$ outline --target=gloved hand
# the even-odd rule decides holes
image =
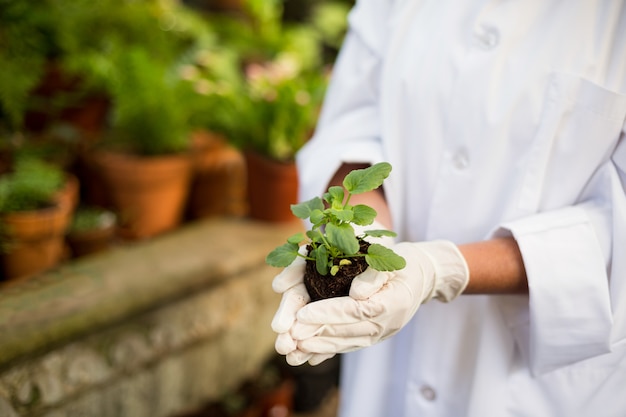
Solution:
[[[275,344],[275,349],[279,354],[286,355],[286,359],[288,363],[295,366],[300,365],[308,361],[312,365],[316,365],[328,359],[332,358],[336,354],[316,354],[303,352],[297,349],[297,343],[291,336],[289,332],[296,319],[296,314],[299,309],[306,305],[310,301],[310,297],[303,282],[304,271],[305,267],[305,260],[298,256],[293,262],[274,278],[272,285],[274,291],[283,294],[280,305],[272,321],[271,327],[278,335]],[[306,252],[306,246],[301,246],[300,253]]]
[[[407,264],[405,268],[399,271],[381,272],[369,268],[363,273],[355,278],[352,284],[349,297],[341,297],[319,301],[305,305],[297,311],[295,322],[289,331],[290,338],[295,344],[296,350],[291,353],[293,362],[306,358],[307,354],[326,355],[347,352],[371,345],[387,338],[398,332],[412,317],[420,305],[434,298],[446,302],[450,301],[463,292],[469,280],[469,272],[466,262],[456,245],[446,240],[415,243],[404,242],[391,246],[394,251],[405,258]]]
[[[315,365],[333,357],[336,353],[319,354],[303,352],[297,348],[297,344],[289,332],[296,319],[296,312],[310,302],[310,297],[303,282],[305,259],[299,257],[274,278],[272,285],[274,291],[278,293],[283,294],[280,305],[273,319],[271,327],[278,334],[275,344],[276,351],[280,354],[286,355],[287,362],[292,365],[300,365],[308,361],[311,365]],[[355,226],[355,232],[358,236],[366,230],[385,229],[383,225],[375,221],[367,227]],[[387,236],[376,238],[366,238],[372,241],[389,247],[393,245],[394,239]],[[301,254],[305,254],[307,248],[303,245],[299,250]]]

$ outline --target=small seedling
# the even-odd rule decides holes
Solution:
[[[364,258],[368,266],[379,271],[391,271],[405,268],[405,260],[390,249],[380,244],[367,242],[365,254],[362,249],[366,237],[397,236],[393,231],[379,229],[369,230],[357,235],[352,225],[367,226],[372,224],[377,214],[373,208],[363,204],[350,205],[351,196],[370,191],[380,187],[391,171],[391,164],[382,162],[363,169],[352,170],[343,180],[343,186],[331,186],[322,198],[316,197],[310,200],[290,206],[292,213],[300,219],[309,220],[312,226],[306,233],[297,233],[288,238],[286,243],[273,250],[266,258],[267,264],[277,267],[287,267],[299,256],[304,257],[309,262],[314,262],[318,274],[324,276],[335,276],[344,268],[352,264],[356,258]],[[300,253],[300,246],[307,243],[308,252]]]

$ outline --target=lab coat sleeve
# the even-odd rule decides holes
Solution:
[[[307,200],[324,192],[330,179],[342,163],[358,162],[375,163],[383,160],[382,149],[380,142],[380,124],[378,112],[378,90],[381,60],[384,48],[384,18],[393,0],[368,0],[358,2],[349,14],[349,29],[334,67],[331,79],[315,134],[296,156],[300,185],[300,200]]]
[[[516,329],[519,346],[527,358],[532,372],[537,375],[590,358],[610,352],[612,345],[626,341],[626,141],[623,131],[610,160],[600,167],[591,180],[579,204],[530,216],[503,224],[496,235],[512,234],[520,247],[527,273],[529,288],[528,329]]]

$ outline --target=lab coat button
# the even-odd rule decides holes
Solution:
[[[465,150],[461,150],[454,154],[452,162],[455,167],[460,170],[463,170],[469,167],[469,157],[466,151]]]
[[[475,36],[479,43],[484,49],[489,50],[494,48],[498,45],[499,41],[499,34],[498,30],[492,27],[480,26],[475,30]]]
[[[436,398],[436,391],[431,387],[427,385],[422,385],[420,388],[420,392],[423,398],[428,401],[434,401]]]

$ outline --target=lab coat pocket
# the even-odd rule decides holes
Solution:
[[[588,80],[571,74],[556,72],[551,74],[545,95],[541,119],[532,142],[519,200],[519,208],[530,213],[559,208],[576,203],[585,186],[599,166],[608,161],[616,145],[626,117],[626,96],[607,89]]]
[[[626,383],[626,345],[616,346],[613,352],[561,368],[549,373],[534,377],[530,375],[523,368],[512,369],[507,386],[510,398],[509,406],[510,416],[525,416],[624,417],[626,408],[626,398],[623,394]]]

